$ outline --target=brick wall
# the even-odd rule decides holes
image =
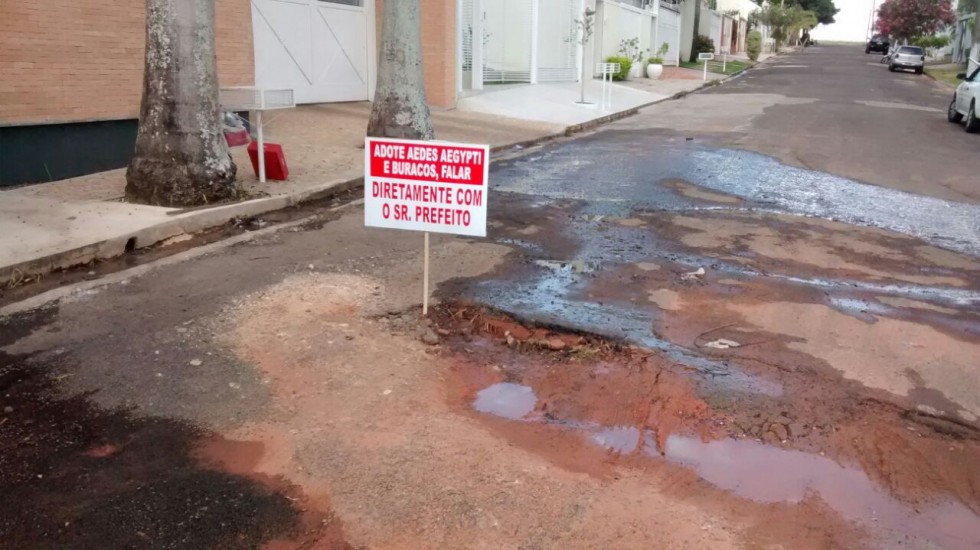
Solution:
[[[421,30],[423,63],[427,101],[432,106],[442,108],[455,108],[456,101],[456,0],[421,0]],[[377,29],[378,51],[381,52],[383,4],[383,0],[377,0]]]
[[[122,0],[112,3],[101,0],[0,0],[0,124],[24,124],[131,118],[137,118],[142,87],[145,21],[145,0]],[[248,85],[254,83],[254,70],[250,6],[249,0],[217,0],[216,29],[220,85]]]

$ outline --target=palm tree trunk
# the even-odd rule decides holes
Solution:
[[[237,196],[238,192],[235,182],[236,167],[230,156],[223,133],[219,110],[214,31],[215,11],[214,0],[146,0],[146,42],[143,93],[135,152],[127,171],[126,197],[129,201],[168,206],[187,206],[213,202]]]
[[[698,59],[698,54],[696,47],[698,42],[701,7],[702,0],[693,0],[695,3],[691,51],[689,59],[689,63],[696,63]]]
[[[367,130],[368,136],[410,139],[433,139],[434,132],[426,99],[421,51],[420,24],[420,0],[386,0],[383,7],[382,40],[381,53],[379,62],[377,87]]]

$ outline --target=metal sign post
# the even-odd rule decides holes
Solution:
[[[611,108],[612,104],[612,76],[621,72],[621,64],[617,63],[598,63],[596,66],[596,72],[602,76],[602,93],[600,105],[601,109]]]
[[[699,61],[703,61],[704,66],[703,67],[703,80],[706,81],[707,79],[707,62],[714,59],[714,54],[710,52],[702,52],[704,53],[699,53],[698,58]]]

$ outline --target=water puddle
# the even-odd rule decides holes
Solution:
[[[537,401],[537,399],[531,387],[512,383],[504,382],[487,387],[479,392],[473,405],[477,411],[513,420],[518,420],[523,418],[533,411]]]
[[[610,428],[604,428],[600,430],[592,436],[592,441],[601,446],[613,451],[626,454],[636,451],[640,445],[641,437],[641,433],[639,429],[635,427],[614,427]]]
[[[940,544],[948,548],[977,548],[980,543],[980,518],[959,502],[947,501],[915,507],[897,500],[876,484],[861,470],[841,465],[828,458],[799,451],[776,448],[750,440],[725,439],[707,442],[694,438],[671,435],[666,440],[664,457],[669,461],[693,468],[700,477],[713,485],[747,499],[764,503],[798,503],[810,494],[818,496],[829,506],[848,520],[858,521],[875,530],[885,530],[885,538],[892,538],[891,543],[907,542],[906,537],[912,537]]]
[[[509,419],[548,424],[558,429],[579,431],[588,443],[618,454],[636,454],[690,468],[711,485],[745,499],[760,503],[799,503],[809,497],[817,497],[847,520],[859,522],[881,540],[883,545],[919,543],[937,544],[945,548],[977,548],[980,543],[980,518],[959,501],[943,500],[914,505],[900,501],[874,482],[860,469],[840,464],[824,456],[767,445],[754,440],[729,438],[710,441],[674,434],[667,436],[663,450],[658,448],[654,431],[630,426],[605,426],[595,423],[539,416],[528,418],[537,401],[534,390],[528,386],[506,382],[492,385],[479,392],[473,404],[477,411]]]

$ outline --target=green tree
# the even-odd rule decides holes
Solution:
[[[757,61],[761,52],[762,46],[762,36],[760,32],[756,30],[748,32],[746,40],[747,41],[746,48],[750,60]]]
[[[127,169],[125,195],[130,201],[163,206],[189,206],[213,202],[237,196],[236,167],[230,156],[220,119],[214,31],[215,13],[214,0],[146,0],[146,31],[143,91],[134,155]]]
[[[434,131],[426,99],[421,51],[420,16],[420,0],[389,0],[384,3],[383,11],[381,55],[379,60],[377,85],[367,130],[367,136],[409,139],[433,139]]]
[[[752,17],[753,23],[767,26],[774,41],[774,44],[777,54],[781,45],[791,38],[797,39],[801,31],[812,29],[818,22],[817,16],[814,12],[806,10],[794,5],[787,7],[776,3],[764,5],[761,9],[753,12]]]
[[[804,10],[813,12],[815,15],[819,24],[829,25],[835,22],[835,15],[840,11],[836,7],[833,0],[788,0],[787,4],[791,6],[797,6]]]

